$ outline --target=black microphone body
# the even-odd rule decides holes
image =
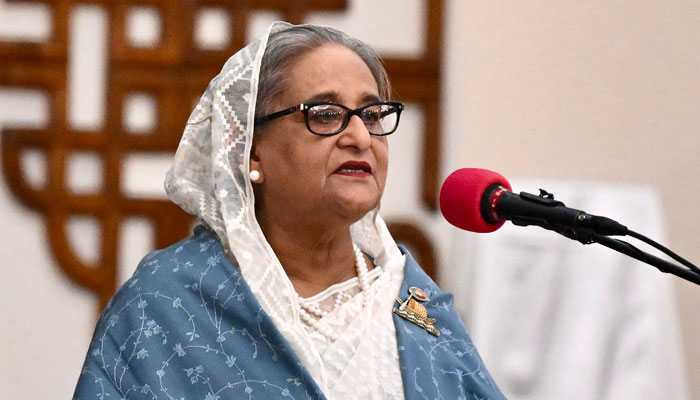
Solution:
[[[581,210],[566,207],[564,203],[554,199],[553,195],[540,188],[540,196],[524,192],[518,194],[511,192],[502,186],[496,184],[489,187],[484,193],[481,203],[481,213],[484,219],[490,223],[496,223],[503,220],[509,220],[514,224],[520,226],[527,226],[532,225],[555,231],[567,237],[586,243],[591,243],[591,234],[607,235],[625,235],[629,231],[626,227],[609,218],[589,214]]]

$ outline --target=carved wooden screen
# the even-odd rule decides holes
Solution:
[[[48,41],[40,43],[0,42],[0,86],[37,89],[46,93],[49,101],[48,125],[41,129],[4,129],[2,150],[2,169],[10,189],[21,202],[44,216],[49,244],[59,266],[69,278],[96,293],[102,308],[114,292],[116,283],[120,224],[127,218],[137,216],[146,218],[153,223],[156,248],[164,247],[185,237],[191,228],[192,218],[172,203],[158,199],[133,198],[124,193],[121,166],[126,156],[135,153],[171,153],[175,150],[193,103],[230,55],[245,44],[247,20],[251,12],[258,10],[275,10],[288,22],[301,23],[309,12],[322,10],[341,12],[348,6],[344,0],[289,1],[285,0],[226,1],[222,0],[175,1],[161,0],[118,1],[102,0],[68,0],[60,2],[43,1],[51,10],[53,31]],[[424,111],[421,202],[430,210],[435,210],[438,179],[439,118],[442,4],[440,0],[425,0],[424,53],[418,58],[385,58],[386,66],[399,99],[419,105]],[[106,81],[105,124],[95,131],[74,130],[67,122],[67,103],[69,15],[76,4],[95,4],[105,9],[109,28]],[[216,50],[202,50],[193,43],[194,17],[203,6],[224,9],[230,17],[232,30],[228,44]],[[97,154],[102,164],[102,187],[97,193],[76,194],[66,189],[66,160],[74,150]],[[75,215],[96,218],[101,229],[99,259],[95,265],[88,265],[75,255],[69,244],[65,221]],[[157,124],[150,134],[132,135],[124,128],[122,114],[127,96],[133,93],[143,93],[151,95],[157,105]],[[126,38],[126,20],[129,10],[136,6],[157,10],[161,23],[160,40],[151,47],[134,47]],[[429,238],[418,225],[409,221],[390,221],[389,226],[398,241],[409,245],[428,273],[435,274],[436,258]],[[42,152],[47,160],[47,178],[44,186],[37,188],[28,184],[21,168],[20,157],[27,150]]]

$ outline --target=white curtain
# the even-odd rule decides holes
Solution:
[[[442,277],[444,288],[457,293],[458,307],[487,366],[505,394],[512,399],[689,399],[689,394],[681,343],[680,327],[673,290],[674,277],[596,244],[586,246],[537,227],[517,227],[507,223],[502,229],[489,235],[471,234],[455,230],[452,238],[449,267]],[[651,188],[640,185],[581,182],[546,181],[542,179],[523,179],[511,182],[514,189],[538,194],[538,187],[546,188],[571,207],[612,218],[634,230],[665,244],[662,211],[659,198]]]

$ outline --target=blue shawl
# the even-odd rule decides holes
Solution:
[[[261,307],[238,271],[228,260],[220,243],[209,230],[198,226],[194,235],[166,249],[153,252],[145,257],[134,274],[113,297],[99,319],[74,396],[75,399],[194,399],[208,400],[227,399],[325,399],[324,395]],[[407,399],[504,399],[491,378],[454,309],[451,294],[443,294],[406,251],[401,249],[406,255],[405,276],[400,295],[405,299],[409,287],[422,288],[431,299],[423,303],[441,334],[435,337],[422,328],[394,314],[405,395]]]

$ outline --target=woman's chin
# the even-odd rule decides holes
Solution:
[[[378,195],[368,196],[361,196],[357,194],[346,198],[339,198],[337,204],[339,209],[339,213],[353,222],[356,222],[369,212],[379,205],[380,198]]]

